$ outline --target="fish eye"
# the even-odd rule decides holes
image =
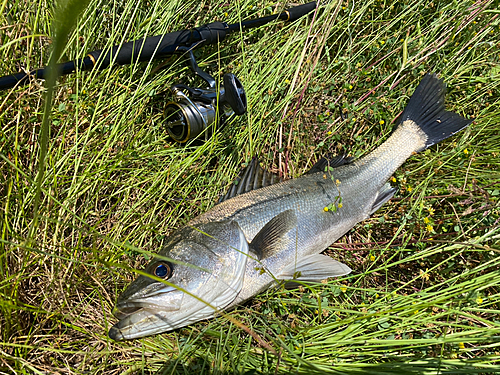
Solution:
[[[168,279],[172,276],[173,270],[172,266],[169,263],[165,262],[158,262],[154,268],[153,272],[155,276],[160,277],[158,278]]]

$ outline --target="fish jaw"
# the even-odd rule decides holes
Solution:
[[[139,308],[138,310],[124,317],[110,329],[108,334],[110,338],[116,341],[138,338],[145,336],[170,330],[176,328],[175,326],[171,326],[171,328],[165,327],[168,322],[168,316],[162,311],[152,311],[145,308]]]
[[[165,296],[157,295],[157,299],[145,298],[134,300],[128,300],[117,305],[113,313],[119,320],[109,331],[108,336],[115,341],[133,339],[169,331],[186,326],[195,322],[211,318],[218,312],[223,309],[235,299],[243,285],[246,262],[240,267],[235,267],[237,273],[230,283],[220,278],[216,280],[209,280],[206,284],[210,286],[210,290],[205,289],[199,292],[198,296],[185,293],[177,290],[169,292]],[[171,300],[166,303],[166,299]]]
[[[179,292],[182,296],[181,304],[177,309],[146,305],[133,307],[125,307],[130,305],[117,306],[113,312],[120,320],[110,329],[108,334],[110,338],[116,341],[128,340],[170,331],[177,329],[201,320],[208,319],[214,316],[217,310],[217,301],[212,301],[213,304],[207,304],[202,298],[190,296],[183,293]]]
[[[117,341],[136,338],[169,331],[212,317],[234,300],[242,288],[249,250],[248,241],[236,222],[226,221],[201,225],[196,228],[185,227],[181,231],[181,240],[174,243],[161,255],[180,262],[171,265],[172,275],[168,282],[160,281],[144,275],[139,276],[119,297],[113,313],[119,320],[109,331],[109,337]],[[145,273],[153,274],[157,260],[153,260],[146,268]]]
[[[162,283],[153,283],[156,287],[153,295],[148,295],[144,291],[138,290],[137,284],[141,284],[142,279],[138,279],[132,289],[138,291],[133,294],[127,293],[118,300],[112,314],[120,320],[109,330],[109,337],[116,341],[135,338],[164,331],[166,326],[170,326],[175,329],[175,320],[178,319],[178,313],[183,304],[184,294],[172,287],[163,284],[163,291],[157,287],[162,287]]]

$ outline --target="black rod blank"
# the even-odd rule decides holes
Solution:
[[[181,47],[200,46],[218,43],[223,40],[228,33],[244,29],[258,27],[278,19],[292,22],[312,11],[316,6],[316,1],[291,8],[279,14],[246,21],[230,25],[222,22],[215,22],[189,30],[184,30],[162,35],[148,37],[111,47],[105,50],[97,50],[89,53],[85,58],[58,64],[57,68],[61,75],[69,74],[77,70],[104,69],[112,65],[123,65],[165,57],[173,54]],[[28,83],[30,77],[43,79],[47,76],[47,67],[23,73],[0,77],[0,90]]]

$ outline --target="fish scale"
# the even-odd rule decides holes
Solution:
[[[322,251],[337,240],[355,225],[369,217],[380,191],[385,185],[387,180],[402,163],[413,153],[425,145],[426,135],[411,121],[405,121],[384,144],[360,160],[327,171],[304,176],[243,194],[221,203],[208,212],[191,221],[188,225],[210,222],[221,218],[236,221],[250,242],[269,220],[284,211],[293,210],[298,218],[296,231],[291,231],[287,236],[286,246],[275,255],[260,261],[250,260],[247,266],[246,281],[241,292],[231,306],[241,303],[271,286],[275,283],[275,277],[302,258]],[[340,195],[342,199],[342,207],[335,212],[323,210]],[[260,273],[263,266],[269,273]]]
[[[158,254],[172,260],[167,266],[159,256],[147,266],[146,272],[155,275],[157,267],[162,267],[160,274],[169,284],[147,276],[139,276],[119,298],[114,313],[120,320],[110,329],[109,336],[118,341],[172,330],[197,321],[213,317],[219,309],[227,310],[267,289],[279,280],[318,280],[347,274],[351,271],[349,267],[320,253],[357,224],[367,218],[392,197],[396,190],[386,182],[408,157],[447,138],[473,122],[444,109],[445,84],[434,74],[427,74],[416,89],[400,119],[400,123],[390,137],[371,153],[350,163],[345,158],[336,158],[327,163],[323,159],[315,165],[310,173],[296,179],[280,182],[267,172],[253,169],[258,163],[253,162],[229,190],[220,203],[204,214],[190,221],[187,225],[172,234],[172,239]],[[267,181],[277,181],[273,185],[262,187]],[[333,204],[337,209],[324,209]]]

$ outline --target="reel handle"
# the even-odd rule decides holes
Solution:
[[[234,74],[230,73],[226,73],[223,78],[224,84],[224,93],[221,102],[225,102],[229,105],[236,115],[242,115],[246,112],[247,108],[247,100],[245,91],[242,84],[239,80]]]

